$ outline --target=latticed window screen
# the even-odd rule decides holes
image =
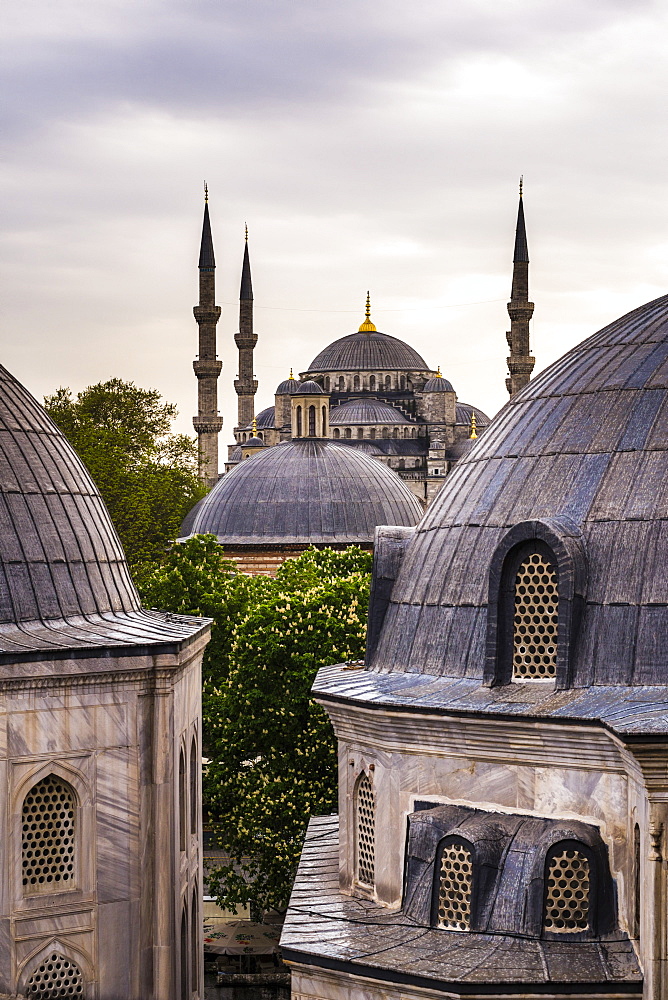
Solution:
[[[548,563],[542,554],[535,552],[528,556],[519,567],[515,582],[514,597],[513,660],[513,677],[517,679],[543,679],[556,677],[558,609],[558,589],[556,568]]]
[[[545,918],[545,930],[563,933],[574,933],[588,929],[589,923],[590,899],[590,867],[588,859],[581,853],[574,849],[566,849],[551,857],[547,874],[547,884]]]
[[[51,774],[37,783],[28,793],[24,801],[22,813],[22,870],[24,891],[28,893],[56,891],[75,886],[75,804],[73,792],[68,784]]]
[[[441,856],[438,903],[438,926],[445,929],[460,930],[465,931],[470,929],[473,862],[471,851],[462,843],[453,843],[443,848]]]
[[[28,983],[28,997],[32,1000],[53,1000],[66,997],[84,997],[84,982],[82,974],[76,963],[60,954],[55,952],[46,959],[32,975]]]
[[[375,804],[373,788],[368,776],[365,772],[359,779],[357,787],[357,877],[360,883],[370,886],[374,886],[375,870]]]

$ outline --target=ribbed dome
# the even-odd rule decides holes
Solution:
[[[267,428],[271,428],[274,426],[275,414],[275,406],[269,406],[260,411],[257,415],[256,422],[257,427],[262,429]]]
[[[275,395],[290,394],[298,392],[300,383],[296,378],[290,378],[280,382],[275,391]]]
[[[374,399],[353,399],[330,410],[330,426],[364,424],[400,424],[409,422],[404,414],[396,408],[380,400]]]
[[[262,448],[266,447],[265,442],[260,438],[256,436],[251,436],[247,441],[243,443],[242,447],[258,447]]]
[[[491,422],[489,417],[480,409],[469,404],[461,403],[456,403],[456,424],[469,426],[471,421],[471,413],[475,411],[477,428],[487,427]]]
[[[314,359],[309,367],[308,372],[325,372],[336,373],[349,370],[382,370],[429,371],[428,367],[419,354],[404,342],[380,332],[366,333],[359,332],[341,338],[327,347]]]
[[[446,379],[440,376],[429,379],[425,384],[422,390],[424,392],[453,392],[454,390],[452,384]]]
[[[69,443],[33,397],[5,369],[0,367],[0,600],[0,654],[21,655],[94,646],[131,645],[178,640],[201,629],[201,620],[173,617],[168,624],[159,614],[141,612],[138,595],[130,578],[121,545],[99,492]]]
[[[491,563],[498,545],[541,523],[566,553],[573,551],[582,590],[582,618],[574,623],[569,658],[573,686],[668,683],[668,310],[667,295],[637,309],[601,330],[542,373],[504,407],[472,450],[460,460],[417,529],[406,552],[383,627],[375,663],[381,669],[482,679]]]
[[[201,505],[189,533],[215,533],[223,545],[309,543],[372,543],[376,525],[387,524],[407,526],[416,524],[422,513],[421,505],[399,477],[381,463],[356,450],[327,441],[309,439],[283,443],[267,449],[238,465],[220,480]]]
[[[299,383],[298,390],[299,394],[323,394],[324,390],[319,384],[312,380],[307,380]]]

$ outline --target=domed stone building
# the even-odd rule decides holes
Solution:
[[[583,342],[516,394],[457,465],[417,528],[379,528],[376,542],[366,661],[356,673],[337,665],[319,671],[314,694],[330,715],[340,744],[340,816],[312,820],[282,940],[283,955],[292,965],[294,995],[324,999],[419,997],[630,997],[664,1000],[668,993],[668,425],[668,295],[640,307]]]
[[[36,401],[10,374],[0,367],[0,753],[1,795],[0,992],[43,998],[70,996],[99,1000],[170,1000],[202,996],[200,767],[201,761],[200,665],[209,630],[207,621],[142,610],[118,539],[102,499],[73,449]]]
[[[182,540],[193,534],[214,533],[230,558],[234,558],[242,572],[273,574],[281,562],[311,546],[341,549],[353,544],[371,550],[376,526],[388,522],[409,527],[415,525],[423,512],[420,503],[397,475],[362,452],[341,446],[326,436],[330,421],[328,397],[317,382],[293,382],[297,388],[291,392],[290,439],[270,448],[259,437],[257,426],[252,436],[239,446],[244,457],[189,514],[181,529]]]

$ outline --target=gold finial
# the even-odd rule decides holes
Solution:
[[[371,321],[370,315],[371,311],[370,300],[370,294],[367,290],[365,316],[365,320],[360,326],[358,332],[376,332],[376,327]]]
[[[255,416],[253,417],[252,426],[252,435],[253,437],[257,437],[257,421]]]
[[[291,366],[289,377],[290,380],[294,380],[293,368]]]
[[[470,439],[473,440],[477,439],[478,436],[476,432],[477,424],[475,411],[471,410],[470,429]]]
[[[208,204],[208,186],[206,181],[204,181],[205,205],[206,204]]]
[[[520,199],[522,198],[523,194],[523,175],[520,176],[519,187],[519,195]]]
[[[443,377],[441,373],[440,364],[437,369],[437,373],[436,377],[441,378]]]
[[[245,238],[246,244],[248,241],[248,227],[246,222],[245,224]]]

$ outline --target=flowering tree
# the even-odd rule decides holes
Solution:
[[[274,580],[237,574],[211,536],[201,536],[173,549],[145,589],[145,596],[156,606],[182,613],[200,613],[214,617],[213,637],[205,657],[203,701],[205,753],[210,760],[204,778],[205,803],[218,841],[231,860],[211,874],[210,886],[227,909],[248,903],[256,910],[286,907],[309,815],[330,813],[336,809],[336,747],[333,731],[324,711],[310,698],[310,689],[319,666],[362,657],[364,649],[371,563],[371,555],[353,547],[345,551],[309,550],[282,565]]]

